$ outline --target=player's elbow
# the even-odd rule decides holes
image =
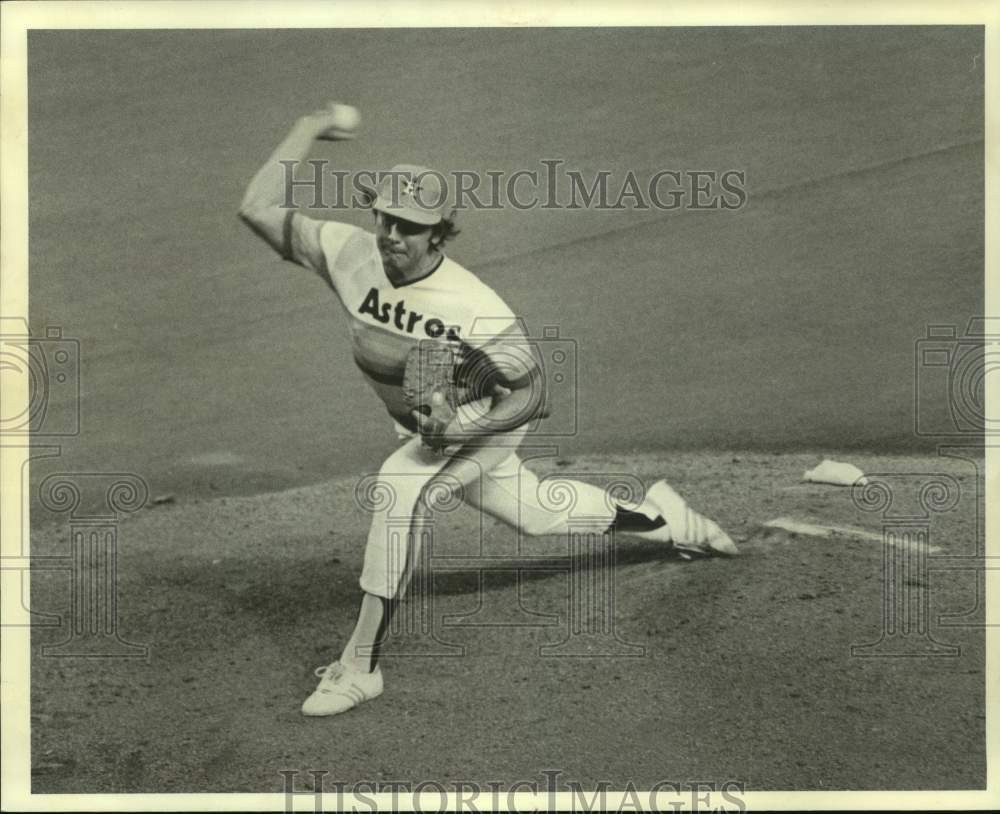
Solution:
[[[238,217],[251,231],[270,246],[275,251],[284,256],[284,243],[285,239],[284,228],[284,214],[278,208],[244,203],[238,210]]]
[[[264,221],[263,208],[245,200],[240,205],[237,212],[238,218],[246,225],[253,230],[257,231]]]
[[[245,225],[258,237],[270,244],[272,243],[268,228],[267,230],[266,220],[260,210],[241,206],[238,212],[238,219]]]

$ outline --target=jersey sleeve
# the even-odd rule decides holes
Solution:
[[[466,338],[467,344],[474,349],[476,356],[486,355],[500,384],[506,387],[523,385],[538,373],[538,361],[524,323],[496,293],[485,286],[476,298],[473,319]]]
[[[317,220],[293,211],[287,217],[285,224],[285,259],[298,264],[315,272],[339,294],[342,290],[343,277],[357,264],[352,261],[351,253],[344,250],[354,244],[368,243],[364,238],[370,234],[351,225],[338,222]],[[355,250],[354,255],[361,255]]]
[[[469,300],[469,325],[465,332],[465,339],[471,347],[480,348],[498,341],[502,338],[512,339],[525,334],[522,320],[516,316],[509,306],[488,286],[482,285]]]

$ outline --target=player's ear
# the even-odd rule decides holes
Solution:
[[[432,227],[431,238],[431,245],[436,248],[439,248],[445,241],[449,234],[450,224],[448,220],[443,220]]]

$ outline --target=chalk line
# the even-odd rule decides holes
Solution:
[[[943,550],[939,547],[924,544],[892,535],[886,536],[862,529],[853,527],[836,525],[823,525],[802,521],[787,517],[780,517],[764,523],[764,527],[777,528],[793,533],[822,538],[828,538],[834,536],[844,536],[879,543],[885,541],[896,547],[917,549],[923,547],[927,553],[939,553]]]

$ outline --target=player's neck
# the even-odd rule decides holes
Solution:
[[[395,285],[405,285],[422,279],[430,275],[440,264],[443,260],[443,254],[436,249],[432,249],[425,254],[421,261],[410,270],[403,274],[399,280],[394,280]]]

